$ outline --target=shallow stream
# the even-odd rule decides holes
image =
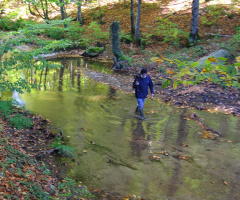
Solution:
[[[183,199],[187,200],[218,199],[240,199],[240,148],[239,141],[240,127],[239,118],[221,113],[213,113],[202,111],[194,111],[210,127],[222,133],[222,137],[216,140],[205,139],[202,137],[203,129],[195,122],[185,117],[194,112],[189,109],[180,109],[163,104],[155,99],[147,99],[145,105],[145,120],[138,120],[134,112],[137,103],[133,94],[126,94],[105,84],[98,83],[82,75],[82,69],[87,67],[91,69],[107,73],[113,73],[107,63],[90,63],[79,59],[65,59],[56,61],[61,63],[66,67],[59,69],[47,69],[43,71],[29,71],[24,74],[31,81],[42,84],[42,88],[20,96],[26,103],[27,108],[35,113],[40,114],[45,118],[50,119],[52,126],[62,128],[67,145],[75,148],[74,155],[75,163],[61,171],[61,164],[65,163],[68,159],[55,160],[63,176],[75,179],[88,187],[97,188],[117,196],[124,196],[131,195],[137,198],[143,198],[147,200]]]

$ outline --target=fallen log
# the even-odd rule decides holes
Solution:
[[[218,34],[208,33],[203,34],[206,35],[210,35],[224,37],[234,37],[231,35],[224,35]]]
[[[51,149],[47,151],[43,151],[40,153],[34,156],[36,159],[41,159],[44,155],[55,154],[59,152],[61,148],[60,147],[56,147],[58,148]]]

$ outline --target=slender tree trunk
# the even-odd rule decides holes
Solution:
[[[49,19],[48,12],[48,0],[45,0],[45,4],[46,16],[47,18],[45,19]]]
[[[36,12],[35,14],[31,9],[31,5],[32,4],[28,3],[28,7],[30,14],[36,16]]]
[[[46,4],[44,7],[43,0],[40,0],[41,4],[42,11],[43,13],[44,19],[48,19],[47,13],[45,8]]]
[[[34,7],[40,17],[44,19],[44,15],[41,14],[38,9],[37,6],[34,5]]]
[[[79,0],[77,4],[78,4],[78,10],[77,17],[77,21],[81,22],[79,23],[82,24],[83,24],[82,15],[81,7],[82,3],[82,0]]]
[[[124,8],[126,8],[126,0],[124,0]]]
[[[135,34],[134,16],[134,0],[131,0],[131,8],[130,12],[131,26],[131,34],[133,38]]]
[[[193,0],[192,5],[192,11],[191,26],[190,35],[189,42],[192,43],[196,41],[198,39],[199,39],[198,29],[199,27],[199,0]]]
[[[138,0],[137,11],[136,21],[135,36],[137,46],[140,46],[141,42],[140,37],[140,21],[141,7],[141,0]]]
[[[68,17],[67,16],[65,11],[64,0],[59,0],[60,4],[60,8],[61,16],[62,20],[64,20]],[[64,27],[67,27],[67,24],[64,24]]]
[[[1,15],[1,12],[0,15],[0,21],[1,19],[3,26],[4,24],[4,23],[3,19]]]

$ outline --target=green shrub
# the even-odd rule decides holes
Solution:
[[[23,127],[29,127],[33,126],[33,123],[31,119],[27,117],[23,116],[23,114],[17,114],[13,117],[10,117],[9,119],[11,126],[12,124],[15,128],[19,129],[23,129]]]
[[[9,117],[9,115],[13,113],[13,109],[12,105],[10,101],[0,101],[0,112],[2,117]]]
[[[226,14],[225,9],[226,8],[214,5],[209,5],[206,9],[206,15],[205,15],[200,18],[201,22],[201,24],[205,25],[206,26],[210,26],[215,24],[216,25],[221,16],[224,16]]]
[[[93,43],[94,42],[104,39],[107,39],[109,37],[109,33],[105,32],[103,32],[100,26],[97,22],[94,21],[90,23],[90,24],[85,31],[87,32],[88,36],[89,36],[93,39]]]
[[[103,49],[102,47],[89,47],[91,48],[87,48],[87,52],[90,53],[100,53],[104,50]]]
[[[125,55],[123,55],[118,59],[121,60],[125,60],[129,63],[133,62],[132,61],[132,58],[129,57]]]
[[[134,39],[132,38],[131,34],[127,34],[123,31],[121,31],[119,35],[119,39],[120,41],[128,44],[132,42],[133,42]]]
[[[144,43],[152,43],[155,41],[156,37],[163,40],[163,42],[173,42],[175,46],[176,45],[179,45],[178,44],[181,39],[185,39],[188,38],[189,33],[184,31],[184,30],[178,28],[178,25],[170,21],[166,18],[158,18],[157,21],[157,27],[150,32],[152,33],[143,33],[144,37],[143,39]],[[152,29],[152,27],[147,27],[148,29]]]
[[[101,19],[104,15],[106,11],[106,9],[98,7],[96,8],[95,8],[93,13],[91,14],[92,18],[96,20],[97,19]]]
[[[65,37],[70,39],[73,40],[78,40],[82,39],[83,35],[82,37],[82,33],[84,29],[84,28],[80,26],[80,22],[76,22],[76,23],[70,25],[72,26],[69,26],[67,31],[65,35]]]
[[[204,81],[212,82],[219,85],[224,87],[228,87],[232,86],[235,87],[240,88],[239,78],[240,74],[237,69],[240,65],[240,63],[230,64],[228,63],[226,58],[222,57],[216,58],[213,57],[206,60],[204,65],[200,65],[198,61],[193,63],[189,62],[183,62],[177,59],[171,60],[167,59],[163,59],[171,62],[177,66],[177,70],[168,72],[175,75],[168,78],[163,84],[163,88],[167,87],[172,81],[173,87],[175,90],[180,83],[185,86],[190,85],[195,85]]]
[[[46,35],[54,39],[59,40],[63,38],[64,38],[64,36],[65,28],[63,27],[50,27],[50,28],[46,30]]]
[[[72,156],[73,154],[74,148],[73,148],[69,146],[61,144],[64,142],[61,140],[62,139],[58,137],[52,144],[51,147],[55,148],[59,148],[60,155],[61,154],[63,154],[68,156]]]
[[[20,18],[15,21],[14,22],[11,18],[7,17],[4,17],[3,19],[3,23],[0,19],[0,28],[2,28],[4,30],[10,30],[15,31],[19,29],[19,28],[23,28],[24,26],[24,22],[22,18]]]

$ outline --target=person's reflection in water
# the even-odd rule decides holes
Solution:
[[[132,151],[132,155],[135,156],[140,157],[143,150],[145,150],[148,146],[148,142],[149,138],[145,139],[146,134],[144,130],[143,125],[141,120],[138,120],[137,125],[137,127],[133,130],[131,143],[130,144]]]

